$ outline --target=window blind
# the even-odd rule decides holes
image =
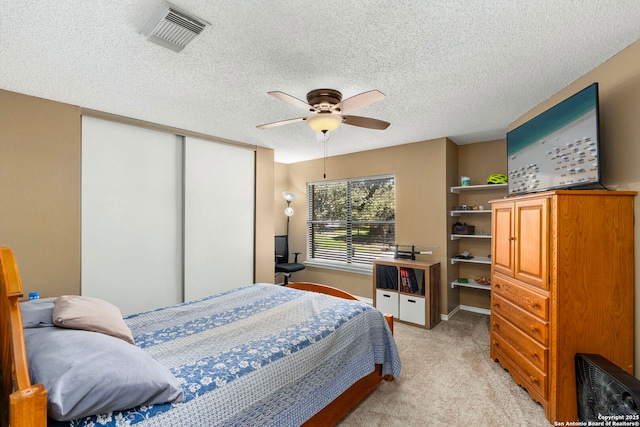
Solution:
[[[308,183],[307,255],[315,261],[323,260],[349,264],[358,264],[371,265],[373,260],[383,253],[385,245],[395,241],[395,180],[393,174],[383,176],[359,178],[325,182]]]

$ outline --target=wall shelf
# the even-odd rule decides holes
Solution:
[[[486,264],[490,265],[491,263],[491,258],[487,257],[474,257],[470,259],[467,259],[451,258],[451,264],[462,263],[471,263],[482,264]]]
[[[453,217],[458,216],[462,214],[472,214],[487,213],[491,213],[491,210],[485,210],[452,210],[451,212],[451,216]]]
[[[458,240],[462,238],[483,239],[491,239],[492,235],[481,235],[475,234],[471,235],[453,234],[450,235],[451,240]]]
[[[468,279],[468,283],[463,283],[456,281],[451,282],[451,287],[453,288],[457,286],[460,287],[465,287],[478,289],[487,290],[491,290],[491,285],[483,285],[478,283],[473,279]]]
[[[460,194],[462,192],[480,190],[485,190],[483,191],[492,190],[502,190],[508,187],[508,184],[485,184],[481,185],[477,185],[461,186],[450,187],[450,193]]]

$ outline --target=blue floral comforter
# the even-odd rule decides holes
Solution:
[[[382,314],[368,304],[266,284],[256,284],[191,302],[130,316],[124,319],[133,333],[136,344],[172,371],[184,388],[185,400],[181,403],[146,406],[120,412],[109,413],[58,425],[121,426],[293,426],[302,424],[358,380],[372,372],[374,363],[383,364],[383,375],[399,376],[401,365],[395,343]]]

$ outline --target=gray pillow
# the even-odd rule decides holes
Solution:
[[[132,408],[137,406],[173,402],[182,402],[185,396],[178,381],[167,368],[148,355],[140,348],[115,337],[95,332],[54,327],[29,329],[24,331],[31,382],[43,384],[48,393],[48,416],[59,421],[66,421],[87,416]]]
[[[53,321],[52,314],[54,306],[55,297],[51,298],[46,298],[21,302],[19,305],[21,313],[23,328],[29,328],[50,327],[54,326]]]

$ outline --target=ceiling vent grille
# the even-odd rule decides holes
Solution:
[[[209,23],[186,12],[165,1],[147,24],[142,32],[143,35],[148,36],[148,40],[174,51],[179,52],[202,32]]]

